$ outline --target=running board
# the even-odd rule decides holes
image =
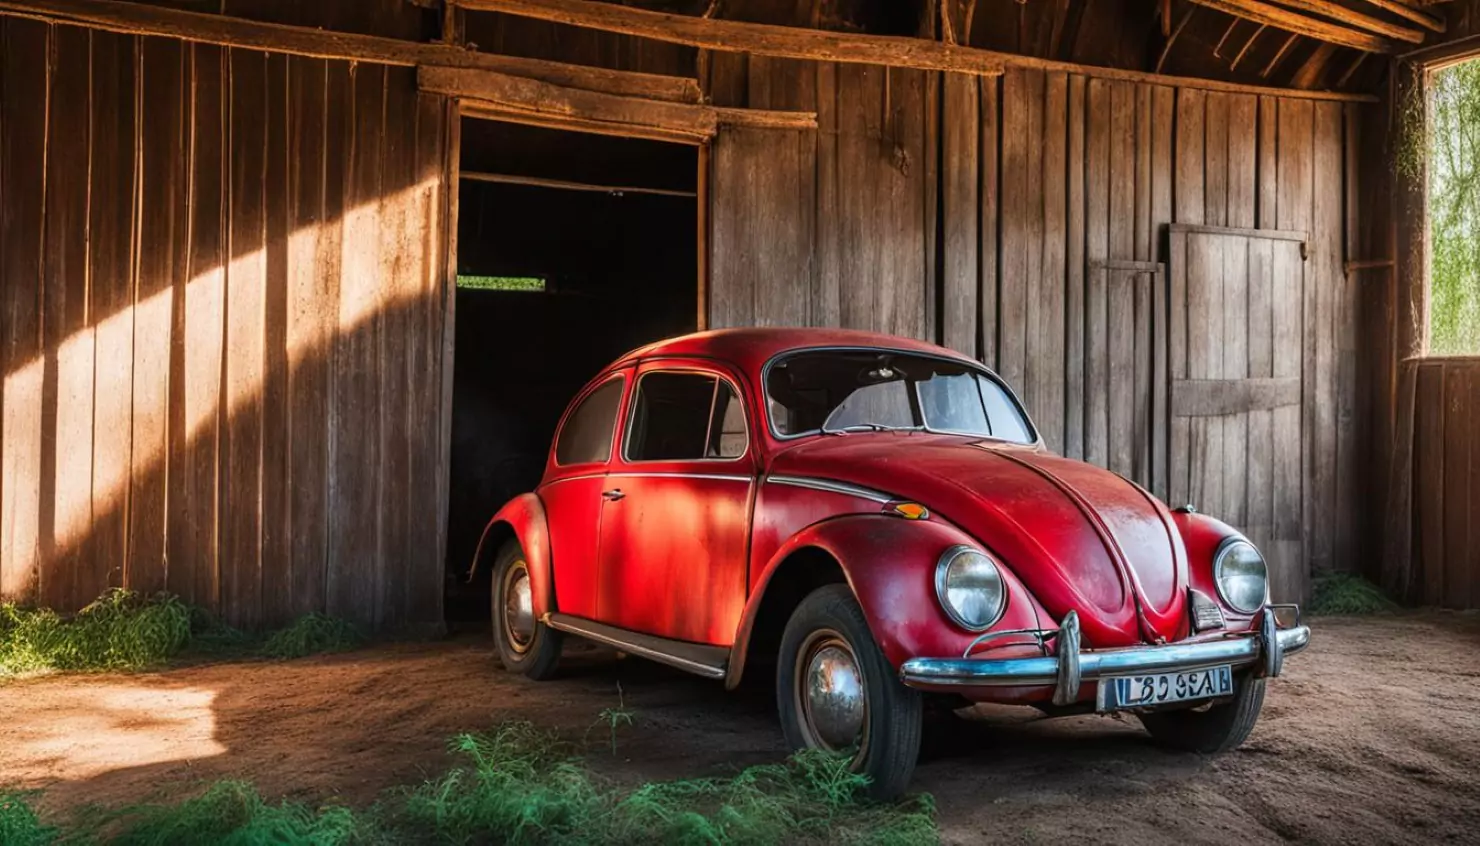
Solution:
[[[625,652],[665,664],[711,679],[722,679],[726,676],[730,652],[728,648],[669,639],[623,629],[587,619],[559,613],[551,612],[544,615],[544,622],[551,628],[603,643]]]

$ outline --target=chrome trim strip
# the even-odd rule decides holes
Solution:
[[[606,632],[592,627],[583,626],[578,620],[564,615],[554,615],[547,613],[542,621],[552,628],[610,645],[623,651],[665,664],[711,679],[723,679],[727,673],[726,666],[708,664],[657,650]]]
[[[1196,670],[1226,664],[1242,667],[1261,662],[1262,651],[1258,632],[1239,637],[1195,643],[1083,652],[1078,653],[1080,684],[1112,676],[1140,673]],[[900,666],[900,679],[907,685],[940,686],[1056,686],[1060,679],[1059,657],[1032,657],[1012,659],[914,658]],[[1276,639],[1281,655],[1294,654],[1309,646],[1310,628],[1302,625],[1277,631]]]
[[[740,475],[675,472],[639,472],[613,471],[607,475],[612,478],[682,478],[724,481],[748,482],[752,481],[752,477],[747,475]]]
[[[871,489],[842,482],[819,478],[778,475],[766,477],[765,482],[861,497],[884,505],[899,498]]]

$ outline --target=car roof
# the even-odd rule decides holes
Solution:
[[[630,365],[639,360],[666,357],[704,357],[727,361],[750,373],[756,372],[769,360],[780,353],[811,348],[878,348],[926,354],[979,364],[969,357],[937,345],[907,338],[867,331],[827,328],[771,328],[753,327],[723,329],[694,333],[664,340],[631,351],[614,363],[609,370]]]

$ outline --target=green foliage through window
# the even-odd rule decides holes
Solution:
[[[1480,355],[1480,60],[1473,60],[1434,72],[1429,79],[1430,116],[1428,210],[1429,221],[1430,285],[1428,354],[1436,355]]]
[[[546,290],[546,280],[538,277],[519,277],[464,275],[457,275],[456,285],[460,288],[483,290],[534,292],[542,292]]]

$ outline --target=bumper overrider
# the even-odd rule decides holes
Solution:
[[[1274,610],[1293,606],[1266,606],[1257,629],[1219,639],[1103,650],[1082,651],[1078,614],[1070,610],[1056,632],[1041,632],[1041,640],[1055,640],[1055,655],[999,659],[969,657],[953,658],[913,658],[900,666],[900,677],[907,686],[935,689],[954,687],[1025,687],[1054,686],[1053,703],[1061,706],[1076,702],[1082,685],[1117,676],[1186,671],[1229,665],[1236,669],[1254,666],[1257,675],[1268,678],[1280,675],[1284,657],[1301,651],[1309,644],[1310,628],[1300,623],[1298,608],[1294,625],[1281,629]]]

